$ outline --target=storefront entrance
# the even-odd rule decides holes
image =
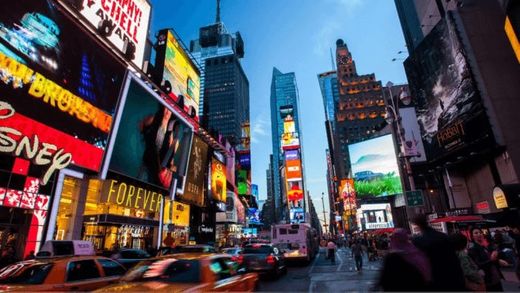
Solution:
[[[91,241],[97,250],[112,251],[122,248],[127,248],[147,250],[154,245],[153,241],[154,237],[154,227],[146,226],[132,225],[100,224],[84,223],[84,231],[83,240]]]

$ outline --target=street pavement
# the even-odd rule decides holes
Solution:
[[[258,289],[259,291],[270,292],[341,292],[349,291],[366,292],[371,291],[377,280],[381,266],[381,261],[368,262],[366,255],[364,257],[364,262],[363,271],[356,272],[354,259],[351,257],[350,250],[346,248],[340,248],[336,254],[336,261],[333,265],[330,260],[325,260],[325,250],[320,249],[320,254],[307,266],[289,265],[288,274],[275,280],[265,279],[261,279]]]

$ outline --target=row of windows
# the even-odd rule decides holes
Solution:
[[[347,113],[339,113],[337,116],[338,121],[343,121],[347,120],[352,121],[358,119],[362,120],[367,119],[375,119],[379,117],[385,118],[383,117],[387,116],[385,111],[370,111],[372,112],[367,112]]]
[[[365,99],[363,100],[365,101],[361,102],[356,101],[347,103],[341,103],[339,104],[340,110],[344,110],[356,108],[363,108],[368,107],[381,106],[379,107],[385,106],[384,100],[383,99],[373,100],[369,99]]]

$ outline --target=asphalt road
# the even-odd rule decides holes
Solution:
[[[319,255],[310,264],[306,266],[294,264],[289,266],[287,274],[275,279],[262,278],[258,287],[259,291],[268,292],[340,292],[346,291],[350,292],[354,291],[363,292],[371,291],[378,277],[381,266],[381,261],[368,262],[365,254],[363,271],[359,272],[355,271],[355,263],[353,259],[350,255],[350,249],[342,248],[337,251],[335,265],[325,258],[325,251],[321,250]]]

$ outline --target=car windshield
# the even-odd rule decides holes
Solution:
[[[5,284],[42,284],[47,276],[53,265],[48,264],[25,265],[22,263],[19,263],[12,265],[5,268],[0,271],[0,283]]]
[[[233,255],[237,253],[238,251],[238,249],[224,249],[223,251],[224,253]]]
[[[188,260],[166,259],[160,259],[158,260],[148,260],[141,262],[124,275],[121,280],[127,282],[138,282],[154,280],[175,283],[195,283],[200,281],[200,268],[198,260]]]
[[[254,245],[250,246],[246,246],[243,251],[244,254],[267,254],[271,253],[271,246],[267,245]]]

